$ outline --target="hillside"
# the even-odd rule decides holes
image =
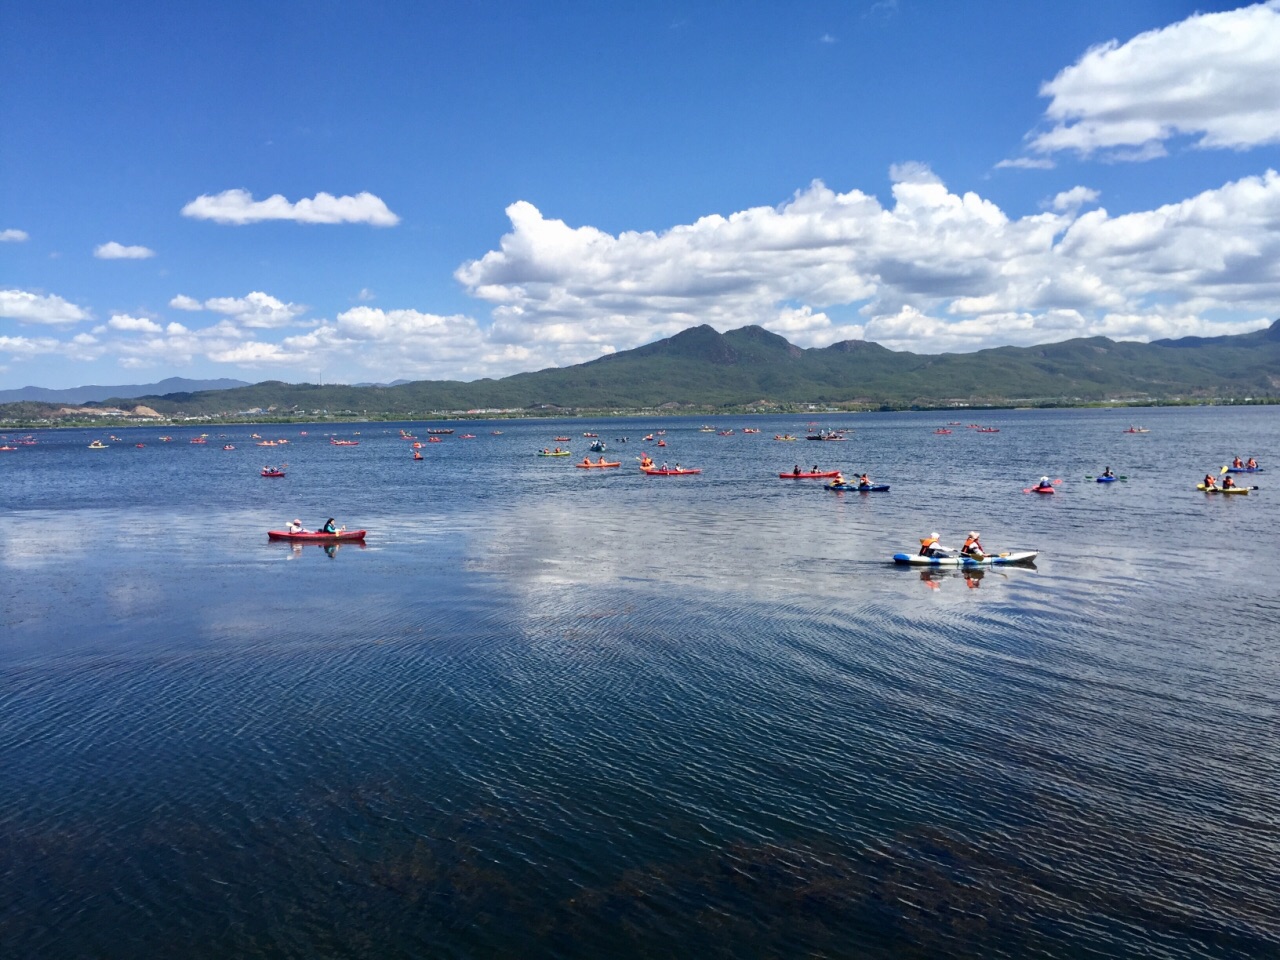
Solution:
[[[196,380],[174,377],[156,383],[128,385],[88,385],[71,388],[54,389],[31,386],[14,389],[0,390],[0,405],[28,401],[53,404],[78,404],[104,401],[113,398],[119,400],[184,392],[223,390],[249,385],[243,381],[225,378],[213,380]]]
[[[761,402],[781,404],[941,405],[956,401],[997,404],[1011,402],[1073,403],[1133,398],[1194,400],[1220,397],[1270,399],[1280,396],[1280,323],[1246,335],[1156,341],[1148,344],[1089,337],[1027,348],[1003,347],[963,354],[926,355],[891,350],[867,341],[846,341],[823,348],[802,349],[759,327],[749,326],[722,334],[703,324],[669,338],[573,366],[474,381],[420,381],[387,386],[291,384],[273,381],[223,390],[169,393],[159,396],[106,398],[102,405],[145,404],[167,416],[231,415],[253,411],[281,416],[340,415],[418,417],[440,412],[469,410],[626,409],[745,406]]]

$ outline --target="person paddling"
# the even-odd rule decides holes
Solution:
[[[1257,462],[1255,458],[1251,457],[1247,462],[1246,469],[1253,470],[1257,469]]]
[[[1226,490],[1234,488],[1235,484],[1234,478],[1229,474],[1224,477],[1221,489]]]
[[[944,555],[947,551],[939,544],[939,535],[936,531],[931,533],[928,537],[921,539],[921,547],[919,552],[919,556],[932,557]]]
[[[1206,473],[1203,483],[1205,490],[1217,489],[1217,485],[1215,477],[1211,474]]]
[[[1100,476],[1106,478],[1110,478],[1114,477],[1112,470],[1108,465]]]
[[[1236,456],[1233,460],[1232,467],[1238,469],[1244,467],[1244,463],[1240,457]]]
[[[980,534],[976,531],[970,531],[962,547],[962,554],[976,560],[982,560],[985,556],[985,552],[980,542]]]
[[[319,532],[327,534],[335,534],[339,532],[335,524],[335,520],[331,517],[326,522]]]

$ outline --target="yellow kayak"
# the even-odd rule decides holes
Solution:
[[[1203,492],[1211,494],[1219,493],[1226,494],[1249,494],[1250,487],[1234,487],[1225,489],[1217,487],[1208,488],[1202,483],[1197,485],[1197,489]]]

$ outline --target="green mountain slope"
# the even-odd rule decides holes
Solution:
[[[743,406],[758,402],[923,405],[962,401],[981,403],[1030,401],[1066,403],[1140,397],[1157,400],[1252,396],[1257,399],[1280,397],[1280,320],[1267,329],[1243,335],[1158,341],[1146,344],[1095,337],[1025,348],[1003,347],[962,354],[925,355],[891,350],[867,341],[846,341],[824,348],[802,349],[755,325],[722,334],[703,324],[669,338],[573,366],[474,381],[420,381],[391,386],[362,387],[268,382],[232,389],[103,402],[102,406],[145,404],[166,415],[220,415],[269,410],[278,416],[329,414],[414,417],[460,410],[637,409],[671,405],[704,407]]]

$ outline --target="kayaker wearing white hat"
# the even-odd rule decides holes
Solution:
[[[922,556],[936,556],[945,554],[947,551],[939,545],[939,533],[934,531],[927,537],[921,539],[921,547],[919,553]]]
[[[985,552],[981,545],[979,540],[980,534],[976,531],[970,531],[961,551],[966,556],[979,560],[985,558]]]

